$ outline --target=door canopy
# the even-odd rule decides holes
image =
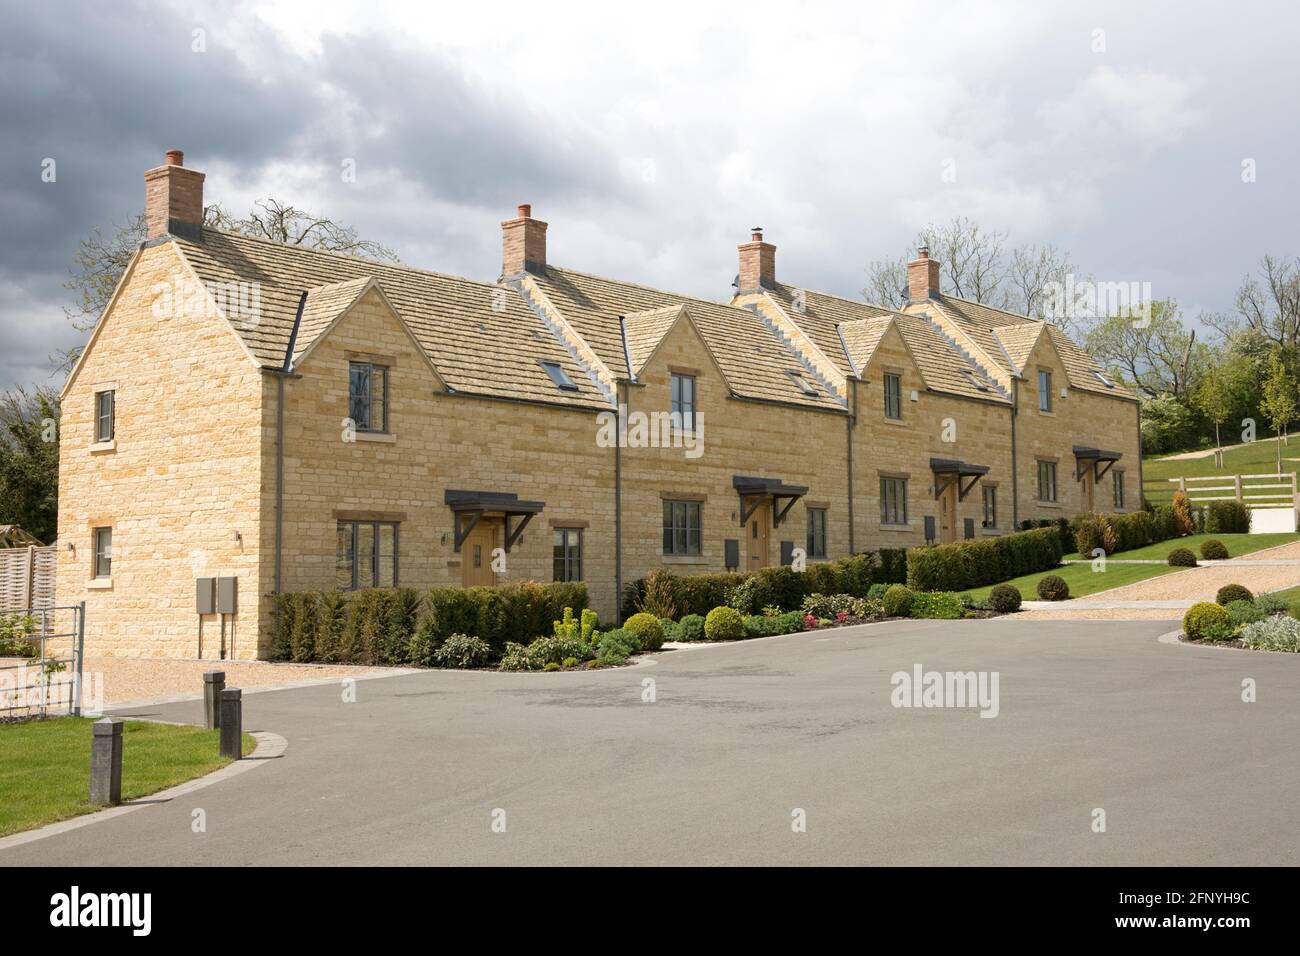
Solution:
[[[733,486],[739,495],[741,504],[739,525],[745,526],[754,512],[769,498],[773,501],[774,527],[778,527],[796,501],[807,493],[808,486],[789,485],[779,479],[733,475]]]

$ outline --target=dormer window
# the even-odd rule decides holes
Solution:
[[[555,385],[559,388],[566,391],[577,391],[578,387],[563,368],[558,363],[551,361],[540,361],[539,363]]]

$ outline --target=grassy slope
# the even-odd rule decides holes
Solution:
[[[1240,535],[1195,535],[1113,555],[1103,572],[1093,572],[1091,563],[1067,565],[1048,572],[1040,572],[1019,577],[1006,582],[1018,588],[1025,600],[1037,600],[1037,583],[1048,574],[1057,574],[1069,584],[1071,597],[1079,597],[1130,584],[1183,569],[1160,565],[1127,565],[1114,562],[1125,559],[1163,559],[1176,547],[1189,547],[1199,555],[1199,542],[1216,536],[1224,542],[1232,556],[1236,557],[1300,539],[1300,534]],[[968,592],[976,599],[987,598],[992,585]]]
[[[1200,558],[1200,545],[1207,540],[1218,539],[1228,548],[1230,556],[1235,557],[1300,540],[1300,534],[1290,533],[1271,533],[1267,534],[1199,534],[1162,542],[1110,556],[1115,560],[1134,560],[1165,559],[1172,550],[1182,547],[1189,548]],[[1064,556],[1071,560],[1080,559],[1078,552]]]
[[[0,836],[97,810],[88,803],[92,719],[65,717],[0,725],[0,794]],[[127,720],[123,729],[123,755],[122,794],[124,801],[148,795],[212,771],[230,762],[219,756],[219,731]],[[252,736],[244,734],[243,753],[250,753],[255,746]]]
[[[1175,461],[1159,457],[1143,457],[1143,478],[1146,483],[1146,497],[1154,503],[1169,503],[1176,485],[1166,482],[1162,485],[1153,483],[1157,480],[1182,477],[1201,477],[1242,474],[1269,474],[1276,470],[1277,442],[1272,438],[1260,440],[1246,446],[1225,451],[1223,469],[1217,468],[1213,456]],[[1282,447],[1282,472],[1296,473],[1300,457],[1300,436],[1293,436],[1290,445],[1284,443]],[[1215,485],[1214,481],[1202,484]]]

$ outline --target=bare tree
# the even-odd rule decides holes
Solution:
[[[1227,336],[1243,330],[1254,332],[1279,345],[1290,348],[1300,345],[1300,259],[1289,262],[1267,255],[1260,261],[1260,274],[1246,276],[1237,293],[1236,300],[1237,315],[1217,315],[1205,317],[1204,321]]]
[[[867,267],[868,281],[862,293],[867,300],[895,308],[907,300],[907,262],[914,257],[918,246],[928,246],[931,256],[940,262],[943,288],[952,295],[1037,318],[1055,321],[1071,333],[1082,333],[1068,317],[1046,316],[1050,283],[1065,284],[1065,278],[1075,270],[1068,253],[1050,244],[1007,248],[1007,234],[999,231],[986,231],[970,219],[959,217],[943,225],[930,224],[918,233],[914,245],[895,261],[872,261]]]
[[[245,218],[235,218],[217,203],[205,208],[205,225],[226,231],[263,238],[282,243],[344,253],[383,262],[398,262],[398,257],[393,250],[377,242],[361,239],[355,228],[325,217],[316,216],[273,198],[256,201],[253,209]]]

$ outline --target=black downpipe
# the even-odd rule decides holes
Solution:
[[[284,477],[284,379],[292,371],[292,361],[307,296],[305,290],[301,295],[282,366],[277,377],[276,461],[275,545],[274,550],[274,594],[282,591],[282,550],[283,528]]]
[[[857,378],[849,378],[850,392],[850,404],[849,413],[846,421],[847,449],[847,469],[848,491],[847,497],[849,540],[849,552],[850,556],[856,553],[855,544],[853,436],[857,414]]]
[[[1013,520],[1011,531],[1019,530],[1018,509],[1018,477],[1016,431],[1016,421],[1018,414],[1018,379],[1012,378],[1012,405],[1010,415],[1011,443],[1011,473]]]
[[[619,383],[616,393],[617,404],[616,415],[615,470],[615,583],[616,587],[615,600],[615,624],[622,624],[622,519],[621,496],[621,452],[623,429],[623,412],[627,394],[627,383]]]

